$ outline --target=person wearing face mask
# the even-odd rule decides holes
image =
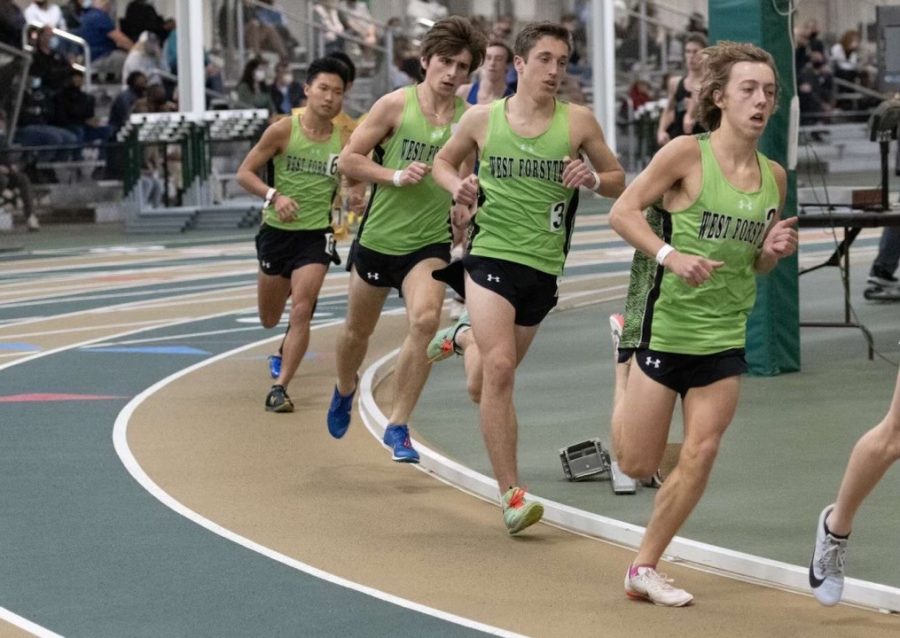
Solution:
[[[831,111],[834,105],[834,85],[832,73],[822,52],[812,50],[808,51],[808,62],[798,71],[797,78],[798,97],[801,115],[801,125],[814,124],[823,120],[823,117]]]
[[[17,49],[22,49],[22,30],[26,22],[21,9],[11,0],[0,0],[0,42]]]
[[[122,68],[122,74],[125,78],[134,71],[140,71],[147,76],[149,85],[162,84],[164,76],[169,75],[170,71],[168,64],[159,44],[159,38],[151,31],[143,31],[133,49],[129,51]]]
[[[44,27],[39,32],[32,53],[32,62],[28,73],[34,77],[40,77],[45,88],[54,93],[63,87],[70,74],[70,65],[59,51],[58,42],[58,37],[53,35],[51,27]]]
[[[135,103],[146,95],[148,80],[145,74],[139,71],[133,71],[126,76],[126,88],[114,100],[110,109],[108,122],[111,129],[110,137],[114,139],[119,130],[124,126],[130,116]]]
[[[275,110],[266,81],[266,61],[260,58],[252,58],[246,65],[236,89],[239,108],[255,108],[266,109],[272,114]]]
[[[303,87],[295,79],[287,63],[283,62],[279,62],[275,68],[275,77],[270,89],[271,100],[274,106],[275,113],[279,115],[287,115],[291,113],[293,108],[299,107],[304,98]]]
[[[57,5],[47,0],[35,0],[28,5],[24,11],[25,19],[30,23],[38,24],[53,28],[65,30],[67,27],[61,8]]]
[[[21,201],[26,220],[26,224],[29,231],[38,231],[40,227],[39,221],[34,211],[34,201],[31,180],[23,173],[5,156],[0,156],[0,193],[12,192],[12,199],[17,199]],[[7,144],[7,131],[8,125],[5,112],[0,108],[0,149]]]
[[[69,2],[61,7],[63,18],[69,30],[73,31],[79,28],[81,24],[81,17],[85,10],[91,7],[92,3],[91,0],[69,0]]]
[[[156,35],[160,43],[166,41],[170,33],[175,27],[175,21],[171,18],[165,19],[158,13],[152,3],[147,0],[131,0],[126,7],[125,16],[119,21],[123,33],[131,39],[136,41],[144,31],[149,31]]]
[[[83,0],[82,4],[83,10],[80,27],[72,32],[86,41],[90,49],[92,70],[98,74],[106,74],[117,78],[121,76],[123,64],[128,51],[134,46],[134,42],[118,29],[109,12],[110,6],[109,0],[94,0],[89,7]]]

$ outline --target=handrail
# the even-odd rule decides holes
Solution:
[[[84,52],[84,65],[79,69],[77,64],[69,64],[84,73],[85,77],[85,92],[91,91],[91,55],[90,48],[86,40],[67,31],[51,27],[53,34],[80,46]],[[22,49],[31,52],[33,49],[29,41],[28,34],[31,29],[36,29],[41,30],[49,26],[36,22],[26,22],[22,30]]]
[[[20,50],[0,42],[0,52],[6,53],[15,58],[21,58],[23,61],[23,69],[22,71],[23,79],[19,84],[13,105],[12,112],[8,114],[7,129],[7,133],[5,144],[8,148],[12,143],[24,94],[25,84],[24,78],[28,77],[28,73],[32,59],[31,53]]]
[[[853,82],[843,79],[844,78],[833,77],[833,81],[836,86],[853,89],[854,91],[870,97],[873,97],[883,101],[891,97],[888,95]]]

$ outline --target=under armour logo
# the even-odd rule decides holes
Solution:
[[[752,204],[749,199],[745,198],[738,202],[738,208],[742,210],[746,210],[748,211],[752,210]]]
[[[379,280],[379,273],[375,272],[375,273],[371,272],[367,272],[367,278],[371,280]]]
[[[500,277],[489,274],[487,276],[487,281],[490,282],[495,282],[499,283],[500,281]]]
[[[649,366],[653,365],[655,369],[659,369],[661,363],[661,359],[657,358],[655,360],[651,357],[647,355],[645,365]]]
[[[263,261],[260,262],[262,268],[266,269],[270,269],[271,267],[271,262]]]

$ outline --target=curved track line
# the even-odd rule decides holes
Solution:
[[[166,386],[182,377],[206,366],[269,342],[282,339],[280,335],[242,346],[209,358],[188,367],[152,385],[131,400],[118,415],[113,430],[113,441],[116,452],[129,474],[149,493],[164,505],[194,523],[234,543],[292,568],[333,584],[368,595],[379,600],[465,627],[504,638],[525,638],[520,634],[501,629],[414,602],[340,577],[266,547],[234,532],[195,512],[167,493],[148,476],[130,450],[127,440],[127,432],[130,419],[135,410],[148,398]],[[341,319],[311,327],[313,330],[343,324]],[[382,314],[397,314],[406,310],[400,308]]]
[[[676,536],[667,549],[664,559],[707,572],[809,596],[807,568],[786,563]],[[575,508],[534,494],[545,507],[544,521],[566,530],[631,548],[637,549],[645,528]],[[500,504],[497,481],[448,458],[413,439],[421,458],[417,468],[456,488],[492,503]],[[374,438],[381,443],[388,419],[377,405],[374,396],[375,387],[388,375],[387,365],[399,354],[399,348],[382,357],[365,370],[360,380],[359,407],[364,424]],[[859,579],[846,578],[843,599],[844,603],[890,612],[900,611],[900,589]]]
[[[63,638],[62,636],[23,617],[3,607],[0,607],[0,619],[33,634],[39,638]]]

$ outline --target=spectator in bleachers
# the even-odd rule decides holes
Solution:
[[[135,103],[146,96],[148,79],[141,71],[135,71],[126,76],[126,87],[114,100],[110,108],[109,117],[110,137],[114,138],[127,122],[133,110]]]
[[[41,77],[30,77],[30,85],[25,91],[15,134],[15,143],[25,146],[54,146],[75,145],[78,140],[74,133],[53,124],[54,118],[54,107],[52,95],[42,87]],[[55,149],[39,155],[41,161],[65,161],[77,155],[75,149]],[[39,173],[33,173],[33,177],[40,178]]]
[[[409,27],[409,33],[415,38],[419,38],[424,35],[433,24],[448,15],[448,8],[439,0],[409,0],[407,6],[406,14]]]
[[[827,53],[825,45],[819,38],[820,32],[819,22],[815,19],[808,19],[804,24],[803,28],[807,49],[810,51],[815,51],[820,52],[827,61]]]
[[[111,132],[110,126],[101,124],[95,113],[95,98],[83,90],[84,80],[84,75],[80,70],[71,69],[69,83],[55,95],[54,124],[64,128],[75,134],[79,143],[84,144],[91,144],[95,142],[105,143],[110,138]]]
[[[411,84],[420,82],[424,79],[417,48],[406,38],[396,38],[394,42],[394,62],[389,69],[390,84],[392,90]]]
[[[285,115],[290,114],[294,108],[300,107],[304,99],[303,85],[296,81],[287,62],[279,62],[275,68],[275,75],[270,89],[271,99],[276,114]]]
[[[860,42],[859,32],[855,30],[846,30],[842,36],[839,42],[834,44],[831,49],[830,56],[835,77],[851,82],[858,82],[860,78],[860,71],[858,53]]]
[[[265,81],[267,62],[261,58],[253,58],[247,62],[236,90],[238,106],[242,108],[249,108],[266,109],[271,113],[275,112],[272,102],[269,88]]]
[[[212,59],[209,54],[208,50],[204,49],[204,55],[205,85],[207,89],[220,93],[224,93],[224,82],[222,70]],[[177,28],[171,31],[164,45],[164,53],[165,59],[171,73],[177,75],[178,70],[177,49]]]
[[[58,5],[47,0],[33,0],[26,8],[24,12],[24,17],[30,23],[66,30],[67,26],[60,7]]]
[[[567,74],[574,76],[582,76],[590,73],[590,62],[587,56],[587,36],[585,27],[579,20],[577,14],[571,13],[566,13],[560,19],[560,23],[569,31],[571,39],[572,47],[568,63]]]
[[[120,30],[116,26],[109,12],[110,4],[109,0],[95,0],[82,13],[80,26],[74,33],[84,39],[90,48],[91,60],[91,70],[99,75],[105,74],[117,79],[122,76],[122,67],[128,51],[134,46],[134,42]]]
[[[685,37],[684,54],[685,75],[672,77],[668,79],[666,107],[660,118],[657,133],[657,143],[662,146],[675,137],[682,135],[691,135],[705,130],[694,118],[694,107],[699,90],[702,71],[702,58],[700,53],[708,44],[704,35],[694,32]]]
[[[20,200],[26,220],[26,224],[29,231],[36,231],[40,229],[39,221],[34,210],[34,199],[30,179],[5,155],[0,155],[0,207],[7,203]],[[0,108],[0,148],[4,148],[7,144],[7,133],[8,129],[6,113]]]
[[[487,104],[513,93],[506,80],[507,70],[513,59],[513,51],[501,41],[491,41],[487,47],[483,64],[478,71],[478,79],[474,82],[462,85],[457,91],[457,95],[463,98],[470,104]]]
[[[22,31],[26,22],[23,13],[13,0],[0,0],[0,42],[7,45],[18,49],[22,49]]]
[[[493,41],[501,41],[509,47],[513,29],[513,17],[506,15],[501,15],[492,23],[490,34],[490,39]]]
[[[337,0],[326,0],[314,4],[313,15],[315,23],[319,28],[318,37],[322,39],[326,55],[334,51],[343,51],[345,44],[343,36],[345,27],[340,17]]]
[[[799,104],[801,115],[801,124],[806,125],[818,123],[834,108],[834,85],[832,73],[823,52],[813,50],[808,53],[808,62],[797,72],[797,87]]]
[[[242,4],[244,27],[245,46],[253,52],[256,57],[260,57],[263,50],[270,51],[278,55],[280,60],[288,60],[289,56],[287,47],[281,36],[274,27],[261,21],[258,16],[258,8],[245,0]]]
[[[286,22],[282,8],[278,5],[276,5],[274,0],[257,0],[261,3],[269,7],[256,6],[255,11],[256,18],[262,24],[270,27],[274,29],[283,42],[285,48],[289,55],[300,44],[290,31]]]
[[[160,43],[164,43],[175,26],[175,20],[170,18],[165,19],[158,13],[152,3],[147,0],[131,0],[126,8],[125,15],[120,21],[120,27],[123,33],[133,41],[137,41],[143,32],[150,31],[156,35]]]
[[[29,70],[29,75],[40,77],[42,81],[42,86],[47,90],[54,93],[63,88],[70,76],[70,64],[59,50],[59,38],[53,34],[52,28],[44,27],[38,31],[37,37],[32,52],[32,61]]]
[[[163,205],[166,192],[166,184],[163,178],[165,168],[163,165],[167,160],[168,149],[166,145],[150,145],[143,147],[143,161],[139,180],[142,205],[147,205],[157,208]],[[166,100],[165,91],[161,85],[147,86],[146,95],[135,102],[132,113],[170,112],[177,110],[177,106]]]
[[[69,0],[69,2],[61,7],[63,18],[69,31],[73,32],[80,28],[81,22],[81,17],[86,9],[85,3],[90,0]]]
[[[348,32],[362,41],[365,45],[361,47],[361,54],[367,59],[373,57],[374,51],[371,47],[376,45],[378,36],[376,28],[366,0],[345,0],[340,8],[343,20],[346,24]]]
[[[161,84],[170,73],[169,65],[162,51],[156,34],[150,31],[143,31],[137,41],[127,55],[122,68],[122,76],[127,78],[130,74],[136,71],[142,72],[148,78],[148,85]]]

